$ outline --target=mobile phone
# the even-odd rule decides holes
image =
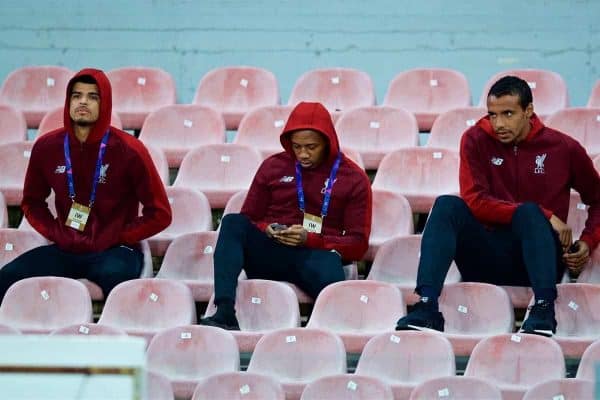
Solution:
[[[276,223],[274,223],[270,225],[271,227],[274,231],[280,231],[284,230],[288,228],[287,225]]]
[[[578,252],[579,250],[579,244],[576,242],[569,247],[567,251],[569,254]]]

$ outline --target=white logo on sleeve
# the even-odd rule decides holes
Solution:
[[[282,176],[284,177],[280,178],[279,182],[284,183],[289,183],[293,181],[294,179],[294,177],[292,176]]]
[[[66,166],[64,165],[58,165],[55,170],[55,174],[61,174],[65,173],[66,169]]]
[[[492,164],[496,166],[500,166],[502,165],[504,160],[502,158],[496,157],[492,157],[491,162]]]
[[[100,171],[100,175],[98,181],[100,183],[106,183],[106,178],[107,171],[109,167],[109,164],[105,164],[101,166]]]
[[[541,155],[537,155],[535,161],[536,166],[534,169],[534,173],[537,174],[544,174],[545,172],[544,168],[544,164],[547,154],[545,153]]]

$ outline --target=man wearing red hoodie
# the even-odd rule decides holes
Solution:
[[[441,196],[436,200],[423,234],[416,292],[421,296],[413,311],[398,321],[397,329],[417,329],[423,327],[444,331],[444,319],[438,308],[438,299],[451,262],[455,260],[464,281],[486,282],[499,285],[532,286],[535,300],[521,331],[551,336],[557,330],[553,304],[556,297],[556,283],[560,281],[566,268],[574,274],[580,273],[600,240],[600,178],[584,148],[571,137],[545,126],[533,112],[532,93],[526,81],[510,75],[500,79],[490,89],[487,100],[488,115],[463,134],[461,145],[460,181],[461,197]],[[573,243],[571,229],[566,224],[571,187],[579,192],[584,203],[590,206],[585,228],[580,239]]]
[[[368,178],[362,169],[340,152],[338,140],[329,112],[319,103],[300,103],[294,108],[280,137],[284,151],[266,159],[257,172],[248,193],[240,214],[228,214],[223,219],[214,255],[215,295],[216,312],[214,316],[202,319],[199,323],[230,329],[239,329],[234,307],[238,275],[244,269],[248,277],[292,282],[314,298],[327,285],[344,279],[343,263],[360,259],[367,250],[371,224],[371,209],[372,195]]]
[[[67,87],[64,114],[64,126],[40,137],[33,147],[25,179],[22,206],[25,217],[35,229],[53,244],[32,249],[0,269],[0,299],[12,283],[22,279],[35,276],[61,276],[73,278],[87,278],[100,286],[105,296],[120,282],[139,277],[142,267],[143,257],[138,247],[138,242],[167,228],[171,221],[171,211],[163,185],[146,148],[136,138],[110,125],[112,99],[110,82],[102,70],[84,69],[73,77]],[[56,218],[51,214],[46,201],[52,190],[55,194]],[[143,205],[142,215],[138,217],[139,203]]]

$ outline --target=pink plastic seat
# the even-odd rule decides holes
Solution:
[[[360,153],[355,149],[350,148],[346,147],[342,147],[341,149],[342,153],[352,161],[359,167],[364,170],[365,170],[365,165],[362,157]]]
[[[455,359],[450,342],[444,337],[437,333],[413,331],[400,331],[396,332],[384,333],[374,337],[366,344],[356,367],[356,374],[377,377],[392,387],[395,399],[408,399],[414,387],[424,381],[438,377],[455,375]]]
[[[455,400],[478,400],[482,399],[489,400],[502,400],[502,394],[498,387],[487,381],[479,378],[459,376],[450,376],[431,379],[421,383],[415,387],[410,396],[409,400],[430,400],[434,399]]]
[[[587,107],[593,108],[598,107],[600,107],[600,80],[598,80],[593,87],[588,100]]]
[[[390,83],[383,104],[387,106],[402,108],[416,115],[420,131],[429,131],[438,115],[455,108],[468,107],[471,103],[469,84],[465,76],[461,73],[452,69],[429,68],[419,68],[403,72],[395,76]]]
[[[514,319],[513,306],[507,293],[501,287],[485,283],[469,282],[461,282],[444,285],[439,301],[440,310],[445,318],[444,335],[450,340],[456,356],[468,356],[479,341],[487,337],[499,334],[512,332],[514,328]]]
[[[300,327],[300,313],[297,296],[289,286],[282,282],[257,279],[239,280],[236,295],[236,313],[241,331],[232,331],[241,352],[252,352],[260,338],[266,333],[279,329]],[[204,317],[212,316],[216,311],[214,303],[214,297],[211,297]]]
[[[264,106],[252,110],[246,113],[239,124],[236,137],[234,138],[233,143],[247,145],[255,148],[260,151],[261,155],[265,158],[269,156],[283,151],[279,138],[284,127],[293,108],[292,106]]]
[[[15,142],[1,145],[0,146],[0,170],[3,172],[0,175],[0,191],[4,195],[7,205],[12,206],[16,206],[20,205],[22,200],[25,175],[29,161],[33,144],[32,142]]]
[[[9,223],[8,212],[7,205],[3,194],[0,191],[0,228],[7,228]]]
[[[23,141],[27,140],[27,125],[24,114],[15,108],[7,104],[0,104],[0,144]]]
[[[248,192],[247,190],[241,190],[243,191],[236,192],[228,201],[224,209],[223,217],[228,214],[233,213],[240,213],[244,202]]]
[[[18,281],[9,288],[0,307],[0,323],[7,324],[18,329],[24,333],[48,333],[52,330],[69,325],[92,322],[92,305],[90,295],[82,283],[72,279],[57,277],[33,277]]]
[[[146,395],[145,399],[150,400],[174,400],[173,391],[169,379],[162,374],[154,372],[146,371]]]
[[[167,162],[166,156],[162,150],[151,145],[146,144],[145,146],[149,153],[155,167],[164,186],[169,185],[169,166]]]
[[[34,248],[49,244],[47,243],[49,242],[36,232],[10,228],[2,228],[0,231],[0,268],[24,253]]]
[[[204,194],[196,190],[185,187],[167,187],[166,190],[169,202],[171,206],[173,218],[171,224],[164,230],[148,239],[151,250],[152,256],[163,256],[171,242],[176,238],[181,235],[194,232],[212,231],[212,219],[211,208],[207,198]]]
[[[581,357],[577,371],[576,378],[581,379],[592,381],[596,381],[596,367],[600,360],[600,340],[596,340],[589,346],[586,349]]]
[[[483,339],[474,348],[469,359],[465,372],[465,376],[471,376],[485,379],[497,385],[501,389],[504,400],[520,400],[528,389],[537,384],[552,379],[565,378],[565,368],[564,357],[559,345],[552,339],[538,335],[522,334],[502,334]]]
[[[113,327],[106,325],[101,325],[94,323],[85,323],[81,324],[76,324],[67,326],[53,330],[50,334],[53,335],[99,335],[120,336],[124,336],[128,334],[125,331],[119,328]]]
[[[192,324],[196,322],[196,315],[195,304],[191,292],[187,286],[180,282],[165,279],[143,278],[122,282],[113,289],[108,296],[98,323],[112,326],[123,329],[130,335],[140,336],[150,340],[158,331],[177,326]]]
[[[293,328],[273,331],[266,334],[258,341],[248,366],[248,372],[263,374],[274,378],[280,382],[286,394],[286,400],[299,400],[305,386],[310,382],[324,376],[345,373],[347,368],[346,361],[346,354],[342,340],[336,335],[328,331],[304,328]]]
[[[458,153],[447,149],[418,147],[414,148],[397,150],[386,155],[382,161],[373,182],[372,188],[393,191],[406,197],[410,204],[412,211],[418,213],[428,213],[437,197],[443,194],[455,194],[459,192],[459,182],[458,178],[459,166],[459,158]]]
[[[366,279],[390,283],[395,285],[401,290],[404,302],[410,305],[414,304],[420,297],[414,293],[416,285],[417,274],[420,255],[421,235],[410,235],[408,236],[402,236],[391,239],[382,244],[373,261],[370,272]],[[453,263],[445,280],[445,284],[457,282],[460,280],[460,274],[457,269],[455,264]]]
[[[311,70],[300,76],[294,85],[287,105],[294,106],[303,101],[320,102],[327,108],[332,115],[334,122],[340,117],[341,113],[356,107],[371,106],[375,105],[375,90],[370,76],[366,72],[348,68],[326,68]]]
[[[343,147],[353,149],[359,152],[367,169],[377,169],[383,157],[391,151],[407,147],[414,147],[418,145],[419,133],[417,122],[413,114],[405,110],[391,107],[381,107],[369,106],[352,109],[343,113],[336,124],[336,129],[340,143]]]
[[[546,125],[569,135],[574,138],[585,148],[587,152],[592,158],[600,154],[600,108],[566,108],[558,111],[549,116],[545,122]]]
[[[212,375],[199,383],[193,395],[192,400],[285,400],[285,393],[279,383],[274,379],[268,376],[246,372],[231,372]]]
[[[489,90],[493,84],[501,78],[508,75],[516,76],[526,81],[530,86],[533,96],[534,109],[537,115],[544,119],[554,112],[567,107],[569,103],[567,87],[565,81],[558,73],[546,70],[536,69],[516,69],[501,72],[491,77],[486,83],[479,102],[480,107],[485,107],[487,103],[487,97]]]
[[[439,115],[432,125],[430,135],[426,145],[428,147],[432,147],[445,148],[456,151],[460,151],[460,141],[463,133],[468,129],[476,124],[479,119],[487,114],[486,108],[472,107],[466,108],[459,108],[447,111]]]
[[[586,380],[569,378],[562,378],[543,382],[532,387],[524,395],[523,400],[544,400],[548,399],[557,400],[561,399],[568,400],[595,400],[595,387],[594,382]]]
[[[231,196],[239,191],[248,189],[256,172],[262,161],[262,157],[256,149],[247,146],[235,144],[214,144],[199,147],[189,152],[183,160],[176,179],[173,185],[197,189],[206,195],[212,208],[223,208]]]
[[[279,92],[277,80],[273,73],[265,69],[246,66],[233,66],[213,69],[204,75],[199,83],[192,103],[212,107],[223,115],[227,129],[237,129],[244,115],[253,109],[265,106],[276,106],[279,102]]]
[[[600,155],[596,157],[593,159],[594,165],[597,171],[600,173]]]
[[[174,80],[169,73],[161,69],[146,67],[122,67],[107,72],[112,88],[113,109],[119,116],[125,129],[140,129],[147,115],[152,112],[162,107],[176,103],[176,92]]]
[[[191,398],[197,384],[206,377],[219,373],[239,371],[239,352],[236,342],[230,332],[219,328],[195,325],[187,325],[166,329],[156,334],[149,344],[147,351],[147,370],[162,374],[170,380],[176,398]]]
[[[373,190],[372,197],[372,228],[369,240],[369,248],[363,259],[371,261],[375,258],[376,254],[381,246],[387,241],[395,237],[410,235],[414,232],[412,211],[408,201],[405,197],[397,193],[386,190]]]
[[[572,230],[573,239],[578,239],[583,231],[585,227],[585,223],[587,219],[588,215],[588,210],[589,206],[582,203],[580,195],[577,192],[571,191],[570,196],[569,211],[567,220],[567,224]]]
[[[35,139],[36,140],[45,134],[53,130],[60,128],[64,126],[64,109],[63,105],[62,105],[47,112],[43,117],[39,124],[38,130],[38,134]],[[122,130],[122,123],[118,115],[115,111],[112,111],[111,116],[111,120],[110,125],[115,127]]]
[[[389,283],[361,280],[350,280],[334,283],[324,288],[317,298],[311,315],[307,325],[308,328],[313,328],[329,330],[340,336],[348,353],[360,353],[365,345],[370,339],[378,334],[394,330],[398,318],[407,314],[400,290]]]
[[[577,283],[593,283],[597,284],[600,283],[600,247],[597,247],[592,253],[589,261],[577,279]]]
[[[375,399],[382,400],[393,400],[394,398],[391,388],[384,382],[374,377],[362,376],[351,374],[341,374],[339,375],[333,375],[320,378],[308,384],[305,388],[302,394],[301,400],[371,400]]]
[[[37,128],[42,118],[46,113],[54,108],[64,105],[66,89],[68,82],[75,73],[68,68],[57,66],[29,66],[16,69],[8,75],[0,89],[0,103],[7,104],[23,112],[29,128]]]
[[[507,293],[512,303],[514,308],[526,308],[528,305],[530,300],[533,295],[532,287],[518,286],[501,286]]]
[[[11,326],[4,324],[0,324],[0,335],[18,335],[22,333],[17,329]]]
[[[225,139],[225,123],[221,114],[212,108],[200,105],[186,104],[178,104],[163,107],[149,114],[143,124],[139,138],[147,145],[151,145],[165,152],[169,167],[179,167],[185,155],[192,149],[201,145],[223,143]]]

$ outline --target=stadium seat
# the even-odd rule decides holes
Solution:
[[[147,367],[149,371],[162,374],[170,380],[176,398],[191,398],[195,388],[198,383],[209,376],[220,373],[238,371],[240,359],[236,342],[230,332],[219,328],[195,325],[185,325],[163,330],[157,333],[151,341],[147,350]]]
[[[146,400],[174,400],[173,391],[169,379],[163,375],[155,372],[150,372],[146,371]]]
[[[468,282],[461,282],[444,285],[439,301],[439,307],[445,319],[444,334],[451,342],[455,355],[460,356],[469,356],[475,345],[483,338],[499,334],[513,332],[514,326],[514,319],[513,306],[507,293],[501,287],[486,283]]]
[[[497,385],[500,389],[505,400],[520,400],[528,389],[537,384],[548,380],[565,378],[565,366],[564,357],[559,345],[554,340],[540,335],[522,334],[502,334],[483,339],[474,348],[469,359],[465,372],[465,376],[471,376],[485,379]]]
[[[355,149],[345,147],[341,147],[341,152],[358,166],[362,169],[365,170],[365,165],[362,157],[360,153]]]
[[[433,124],[438,115],[454,108],[467,107],[472,103],[468,81],[462,73],[451,69],[429,68],[419,68],[402,72],[394,77],[391,81],[382,105],[393,107],[402,108],[414,114],[418,122],[419,130],[424,131],[430,131]]]
[[[164,186],[169,186],[169,168],[166,157],[163,151],[153,146],[145,144],[145,146],[149,153],[155,167]]]
[[[285,400],[285,393],[279,383],[273,378],[263,375],[246,372],[231,372],[212,375],[200,382],[196,388],[193,395],[192,400]]]
[[[460,141],[462,136],[465,131],[476,124],[478,120],[488,114],[486,108],[472,107],[460,108],[447,111],[439,115],[433,124],[431,130],[426,146],[431,147],[444,148],[456,151],[460,151]]]
[[[22,333],[17,329],[5,324],[0,324],[0,335],[18,335]]]
[[[580,379],[564,378],[560,379],[556,379],[540,383],[528,389],[523,398],[523,400],[594,400],[595,398],[594,394],[595,392],[594,382]]]
[[[165,153],[169,167],[175,168],[180,166],[185,155],[192,149],[202,145],[224,143],[225,139],[225,123],[221,114],[212,108],[200,105],[186,104],[177,104],[163,107],[149,114],[143,124],[139,139],[147,145],[151,145],[161,150]]]
[[[212,231],[212,217],[210,205],[205,195],[197,190],[185,187],[167,187],[166,190],[172,213],[172,222],[166,229],[148,239],[152,255],[155,256],[163,256],[171,242],[177,237],[187,233],[207,231]]]
[[[416,286],[417,273],[420,256],[421,239],[421,235],[407,235],[393,238],[382,244],[375,257],[369,273],[366,279],[391,283],[395,285],[401,290],[405,304],[411,305],[418,301],[419,297],[414,291]],[[445,281],[445,285],[460,281],[460,275],[455,264],[453,262]]]
[[[59,128],[64,127],[64,108],[62,105],[47,112],[43,117],[39,124],[38,133],[35,139],[36,140],[45,134],[51,131]],[[111,120],[110,125],[119,129],[122,129],[122,124],[120,119],[117,113],[113,110],[111,114]]]
[[[481,399],[490,400],[502,400],[502,394],[498,387],[491,383],[485,380],[473,377],[455,376],[435,378],[423,382],[415,387],[410,396],[409,400],[430,400],[434,399],[453,400],[477,400]]]
[[[214,249],[216,244],[218,233],[213,231],[195,232],[181,235],[175,238],[167,249],[162,262],[161,267],[157,274],[156,278],[179,280],[189,287],[192,293],[194,300],[200,302],[205,302],[209,300],[214,290],[214,280],[213,257]]]
[[[49,111],[56,107],[64,105],[66,89],[68,82],[74,74],[74,72],[64,67],[56,66],[27,66],[15,70],[9,74],[3,83],[0,89],[0,103],[10,105],[23,113],[27,122],[28,128],[37,128],[43,116]]]
[[[204,75],[199,83],[192,103],[212,107],[223,115],[227,129],[232,130],[237,129],[244,115],[253,109],[264,106],[276,106],[279,102],[279,92],[277,80],[273,73],[265,69],[246,66],[232,66],[213,69]]]
[[[247,146],[235,144],[214,144],[199,147],[189,152],[184,158],[173,186],[193,188],[203,192],[207,197],[212,208],[223,208],[231,196],[239,191],[248,189],[256,172],[262,161],[262,157],[256,149]]]
[[[0,169],[2,173],[0,176],[0,192],[4,195],[7,206],[20,206],[22,199],[24,181],[33,143],[25,141],[23,142],[16,142],[0,145]]]
[[[594,157],[600,155],[600,108],[567,108],[557,111],[549,116],[545,122],[546,125],[562,132],[576,139],[586,150],[590,157]]]
[[[600,80],[598,80],[593,87],[588,100],[587,107],[594,108],[600,107]]]
[[[130,335],[140,336],[150,340],[158,331],[176,326],[192,324],[196,322],[196,315],[195,304],[189,288],[180,282],[163,279],[143,278],[123,282],[119,284],[109,293],[99,320],[99,324],[108,325],[123,329]]]
[[[597,171],[600,173],[600,155],[596,157],[595,157],[593,161],[594,161],[594,165]]]
[[[101,325],[94,323],[85,323],[81,324],[75,324],[56,329],[49,333],[52,335],[100,335],[123,336],[128,334],[125,331],[119,328],[113,327],[106,325]]]
[[[283,151],[283,149],[279,139],[293,107],[289,106],[267,106],[254,109],[245,114],[240,123],[235,137],[233,143],[245,145],[253,147],[260,151],[261,155],[265,158],[276,153]]]
[[[11,106],[6,104],[0,104],[0,144],[15,142],[19,142],[27,140],[27,124],[24,116],[22,112]]]
[[[162,107],[176,103],[176,90],[174,81],[169,73],[159,68],[141,67],[123,67],[108,71],[107,75],[112,85],[112,101],[113,109],[119,116],[125,129],[141,129],[145,119],[148,114]]]
[[[385,242],[395,237],[408,235],[414,232],[412,211],[408,200],[403,196],[397,193],[386,190],[373,190],[372,195],[372,228],[369,240],[369,247],[367,252],[363,257],[364,260],[372,261],[375,257],[378,250]]]
[[[241,352],[252,352],[258,341],[265,333],[279,329],[300,327],[300,313],[297,296],[290,286],[278,281],[255,279],[248,279],[238,281],[235,304],[236,313],[241,331],[232,331]],[[217,311],[214,302],[214,297],[211,297],[205,313],[205,317],[211,316]]]
[[[292,90],[287,105],[294,106],[303,101],[322,103],[332,115],[334,122],[340,117],[341,113],[356,107],[371,106],[376,104],[374,87],[370,76],[366,72],[348,68],[326,68],[310,70],[299,77]]]
[[[591,254],[590,260],[581,273],[577,279],[577,283],[593,283],[597,284],[600,283],[600,247],[597,247]]]
[[[341,146],[352,149],[360,153],[367,169],[377,169],[384,155],[394,150],[407,147],[414,147],[418,145],[419,133],[417,122],[413,114],[403,109],[381,106],[366,106],[345,111],[335,125]]]
[[[381,333],[392,331],[398,318],[407,314],[400,290],[391,284],[383,282],[360,280],[349,280],[331,284],[324,288],[317,298],[312,313],[306,327],[332,331],[342,338],[347,353],[361,353],[366,343],[373,337]]]
[[[492,85],[501,78],[508,75],[516,76],[526,81],[530,86],[533,96],[534,111],[540,118],[545,119],[551,114],[561,109],[568,107],[569,103],[567,86],[564,80],[558,73],[546,70],[536,69],[517,69],[513,70],[509,70],[498,73],[490,78],[485,85],[479,104],[480,107],[486,107],[488,94]]]
[[[600,339],[595,341],[589,346],[586,349],[581,357],[576,374],[576,378],[581,379],[592,381],[596,381],[596,368],[600,360]]]
[[[396,150],[386,155],[382,161],[373,182],[372,188],[393,191],[406,197],[410,204],[412,211],[418,213],[428,213],[437,197],[443,194],[457,194],[459,190],[459,182],[458,178],[459,168],[459,157],[457,152],[440,148],[433,148],[415,147],[415,148]]]
[[[82,283],[72,279],[48,276],[27,278],[19,281],[10,286],[0,306],[0,323],[8,325],[18,329],[24,333],[47,333],[58,328],[73,324],[92,322],[92,303],[89,293]]]
[[[333,375],[320,378],[308,384],[305,388],[302,394],[301,400],[371,400],[375,399],[380,400],[395,400],[391,388],[384,382],[374,377],[363,376],[352,374],[341,374],[339,375]]]
[[[266,334],[258,341],[248,366],[248,372],[263,374],[274,378],[280,382],[286,394],[286,400],[299,400],[305,386],[316,379],[324,376],[345,373],[347,367],[346,354],[342,340],[336,335],[328,331],[304,328],[280,329]]]
[[[22,254],[34,248],[49,244],[48,241],[39,234],[37,232],[10,228],[0,228],[0,268],[2,267]]]
[[[0,191],[0,229],[7,228],[9,224],[8,211],[6,202],[3,194]]]
[[[436,333],[416,331],[400,331],[380,334],[374,337],[366,344],[358,362],[355,373],[359,375],[371,376],[380,379],[392,387],[395,399],[408,399],[414,387],[424,381],[438,377],[455,375],[455,359],[450,342],[444,337]]]
[[[588,216],[587,210],[590,207],[582,203],[580,195],[576,191],[571,191],[570,196],[569,211],[567,219],[567,224],[572,230],[573,239],[575,240],[579,238],[585,227],[585,223]]]
[[[248,192],[247,190],[242,190],[235,193],[228,201],[224,209],[222,217],[228,214],[233,213],[240,213],[244,202]]]

